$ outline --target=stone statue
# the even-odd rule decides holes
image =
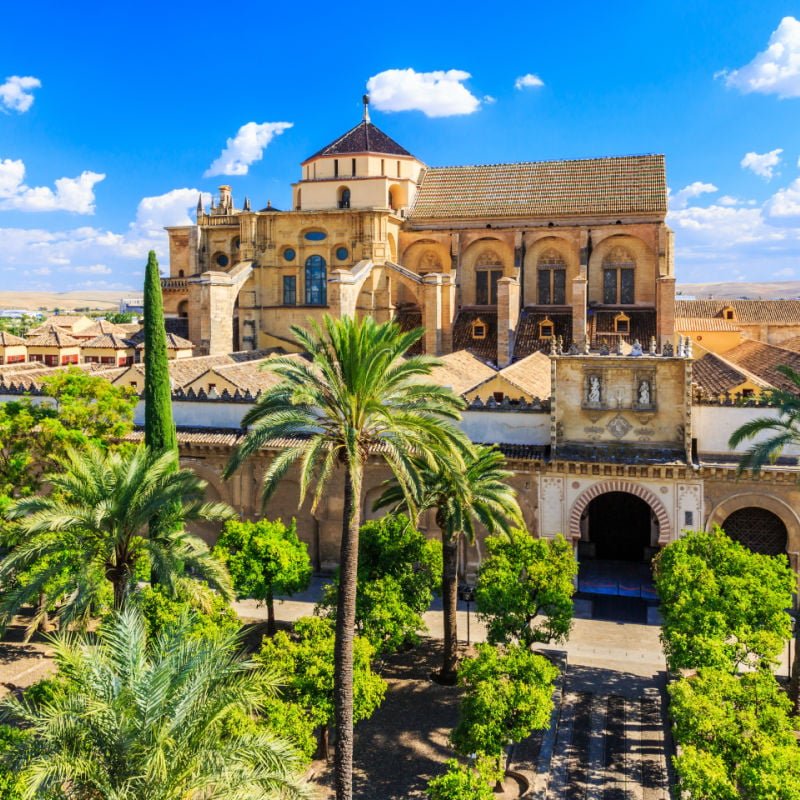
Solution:
[[[656,355],[657,351],[657,345],[655,336],[651,336],[650,343],[650,347],[649,349],[650,355]]]
[[[630,355],[635,357],[638,356],[642,356],[643,354],[642,345],[637,338],[632,345],[632,349]]]
[[[593,403],[600,403],[600,379],[596,376],[590,376],[590,385],[588,393],[588,402]]]
[[[639,405],[645,407],[650,405],[650,383],[646,380],[642,380],[639,387]]]

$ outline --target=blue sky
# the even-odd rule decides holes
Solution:
[[[800,6],[789,2],[595,3],[506,2],[493,4],[379,3],[156,3],[118,4],[47,2],[35,5],[17,3],[0,11],[5,34],[0,64],[0,289],[137,289],[149,247],[157,247],[166,263],[162,225],[188,222],[199,191],[209,193],[228,181],[238,202],[247,194],[255,207],[287,207],[300,161],[359,121],[361,95],[370,81],[373,121],[430,166],[654,152],[666,153],[679,281],[800,279]]]

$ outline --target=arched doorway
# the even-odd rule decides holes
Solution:
[[[766,509],[757,507],[743,507],[729,514],[721,526],[728,536],[754,552],[767,555],[777,555],[786,553],[787,549],[788,532],[785,524],[776,514]]]
[[[648,608],[656,605],[657,598],[653,587],[650,563],[658,547],[659,522],[650,505],[642,498],[626,491],[609,491],[594,497],[586,506],[581,517],[581,538],[578,549],[579,567],[578,599],[593,618],[644,623],[648,621]]]

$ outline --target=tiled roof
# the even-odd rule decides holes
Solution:
[[[785,349],[800,353],[800,336],[796,336],[786,340],[782,341],[779,346]]]
[[[610,347],[614,347],[619,339],[631,345],[637,339],[646,351],[649,346],[651,338],[657,334],[656,321],[656,313],[654,309],[626,309],[622,311],[629,319],[629,334],[623,334],[615,333],[615,319],[620,314],[620,310],[597,310],[589,316],[589,331],[592,347],[597,348],[604,344]]]
[[[37,335],[30,336],[26,338],[26,343],[28,347],[57,347],[61,348],[74,347],[80,347],[81,341],[73,337],[58,327],[54,326],[50,326],[45,330],[43,330]]]
[[[550,357],[538,351],[500,370],[499,375],[515,386],[519,388],[529,396],[542,399],[550,397],[551,391],[551,362]]]
[[[643,155],[575,160],[431,168],[424,174],[411,215],[411,221],[433,218],[467,218],[504,216],[545,217],[642,213],[663,215],[667,212],[665,166],[663,155]]]
[[[98,320],[96,323],[86,328],[84,328],[72,333],[76,338],[89,339],[105,334],[113,334],[124,337],[129,334],[123,327],[105,320]]]
[[[716,397],[730,392],[753,376],[737,369],[733,364],[713,353],[706,353],[703,357],[695,361],[692,366],[692,383],[698,388],[708,395]],[[757,379],[753,382],[764,385],[763,381]]]
[[[453,350],[468,350],[487,362],[495,363],[497,358],[497,317],[496,308],[476,310],[474,309],[462,310],[457,314],[453,324]],[[487,326],[486,337],[482,339],[475,339],[472,335],[472,323],[479,319]]]
[[[515,336],[513,357],[515,361],[524,358],[534,352],[538,351],[548,353],[551,347],[551,342],[549,338],[543,339],[539,337],[540,323],[548,320],[554,323],[554,336],[561,336],[564,347],[570,347],[572,336],[572,311],[551,310],[539,308],[524,308],[520,315]]]
[[[497,375],[497,371],[473,353],[467,350],[460,350],[440,357],[441,366],[435,367],[430,376],[425,376],[419,379],[423,382],[431,382],[438,385],[450,387],[455,393],[460,395],[474,388],[484,381]]]
[[[413,305],[409,306],[398,306],[395,313],[394,321],[398,323],[402,331],[409,331],[422,326],[422,313],[418,306]],[[408,355],[420,355],[424,350],[424,337],[421,337],[407,352]]]
[[[322,156],[343,155],[367,152],[392,155],[411,156],[409,152],[369,121],[363,121],[310,157],[306,161]]]
[[[776,369],[780,366],[787,366],[800,373],[800,353],[796,352],[757,341],[746,341],[725,352],[724,358],[736,367],[749,371],[759,378],[772,386],[797,393],[797,387]]]
[[[729,307],[733,309],[735,317],[733,321],[743,324],[800,324],[800,300],[683,300],[676,297],[675,310],[676,317],[721,317],[723,309]]]
[[[114,333],[108,333],[99,335],[82,343],[81,345],[82,349],[100,348],[105,349],[126,350],[132,348],[133,344],[128,340]]]
[[[0,330],[0,347],[17,346],[26,344],[26,341],[22,338],[6,331]]]
[[[719,317],[695,317],[691,318],[681,317],[675,318],[675,329],[679,332],[737,332],[741,329],[736,322]]]
[[[166,345],[167,349],[194,349],[193,343],[189,340],[170,332],[166,332]],[[144,349],[144,331],[139,334],[135,334],[128,340],[134,343],[137,349]]]

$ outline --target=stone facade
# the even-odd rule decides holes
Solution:
[[[251,209],[248,199],[237,209],[229,186],[220,187],[218,198],[208,211],[199,203],[196,225],[170,228],[170,278],[164,279],[165,307],[170,314],[189,318],[189,337],[202,352],[216,353],[276,346],[292,348],[290,327],[327,314],[367,313],[381,319],[412,317],[421,320],[426,330],[424,350],[438,355],[463,348],[475,350],[500,367],[546,346],[547,333],[521,329],[522,312],[563,318],[565,344],[656,337],[659,344],[672,340],[674,329],[674,279],[672,233],[666,225],[666,186],[662,156],[649,156],[477,167],[430,169],[370,123],[367,113],[363,122],[301,164],[301,179],[293,186],[293,210]],[[492,319],[490,341],[472,341],[465,326],[476,309]]]

